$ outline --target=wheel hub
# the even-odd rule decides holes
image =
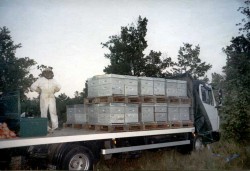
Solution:
[[[204,146],[202,142],[201,138],[197,138],[195,142],[195,149],[196,151],[200,151],[204,149]]]
[[[88,170],[90,165],[90,163],[87,156],[83,154],[75,154],[77,155],[73,156],[69,163],[69,170]]]

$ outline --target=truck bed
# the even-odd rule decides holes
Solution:
[[[115,132],[100,131],[94,130],[85,129],[67,128],[62,128],[64,129],[54,131],[53,133],[47,134],[47,136],[33,137],[21,137],[10,139],[1,139],[0,142],[0,149],[9,148],[20,147],[36,145],[51,144],[59,143],[74,142],[82,141],[101,140],[109,139],[122,138],[134,137],[159,135],[170,134],[183,133],[194,132],[195,128],[193,127],[189,127],[187,128],[169,129],[149,130],[137,131]]]

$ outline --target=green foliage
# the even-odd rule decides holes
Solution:
[[[25,99],[21,101],[21,113],[25,112],[26,116],[35,117],[40,117],[40,107],[39,98],[33,98],[35,99],[30,100],[32,99]]]
[[[223,134],[224,138],[233,140],[239,143],[249,141],[250,135],[250,122],[249,124],[250,116],[250,58],[250,36],[249,32],[250,28],[250,12],[249,8],[250,0],[245,1],[246,7],[240,7],[238,10],[247,17],[241,20],[243,22],[236,25],[240,26],[239,32],[244,34],[239,36],[232,39],[230,45],[223,49],[224,53],[226,54],[227,58],[226,66],[223,67],[223,71],[225,75],[223,78],[221,76],[215,75],[214,83],[218,85],[218,80],[222,80],[220,86],[223,91],[223,105],[221,117],[223,122],[222,121]]]
[[[61,93],[56,99],[57,115],[58,115],[59,127],[62,127],[63,123],[65,123],[67,119],[66,112],[66,105],[70,102],[70,98],[64,93]]]
[[[246,0],[245,3],[246,6],[244,7],[239,7],[238,11],[239,11],[244,15],[247,17],[242,19],[242,23],[239,23],[236,25],[240,26],[239,31],[243,33],[246,33],[245,37],[248,38],[248,41],[250,41],[249,38],[250,36],[250,21],[249,23],[250,19],[250,0]]]
[[[224,94],[225,90],[225,75],[223,75],[216,73],[212,73],[212,79],[211,84],[216,93],[214,93],[215,98],[216,102],[217,102],[221,101],[222,104],[222,101],[221,97],[219,97],[219,91],[221,91],[220,93],[222,93],[222,96]],[[218,102],[217,105],[219,105]]]
[[[211,83],[213,87],[217,90],[222,89],[224,89],[225,84],[224,86],[225,76],[214,72],[213,74],[212,72],[212,83]]]
[[[67,120],[67,105],[83,104],[84,100],[84,96],[85,98],[86,96],[84,92],[80,92],[76,91],[75,93],[75,97],[71,98],[66,95],[65,93],[61,93],[56,99],[57,109],[57,113],[59,122],[59,126],[62,127],[63,123],[65,123]]]
[[[205,76],[206,72],[210,69],[211,69],[212,65],[210,64],[206,64],[206,62],[202,62],[200,58],[199,57],[200,53],[200,49],[199,45],[195,46],[195,48],[192,48],[193,45],[188,43],[184,43],[182,48],[181,46],[178,52],[178,63],[176,63],[177,68],[176,66],[174,69],[174,74],[179,74],[183,72],[185,73],[187,72],[191,74],[194,79],[198,79]]]
[[[166,171],[181,170],[193,170],[213,170],[217,171],[224,170],[250,170],[249,161],[249,156],[250,154],[246,147],[239,146],[231,142],[225,141],[220,141],[212,144],[207,148],[200,152],[193,152],[189,155],[183,155],[170,148],[166,149],[162,149],[158,151],[154,152],[148,151],[142,151],[142,157],[133,159],[120,159],[114,158],[107,160],[102,159],[98,162],[96,166],[96,170],[162,170]],[[234,154],[239,154],[240,156],[228,162],[226,159]]]
[[[201,61],[199,57],[200,51],[200,47],[196,45],[195,49],[192,49],[192,45],[184,42],[184,47],[180,47],[178,58],[178,63],[174,63],[170,57],[163,58],[162,53],[151,50],[149,55],[145,56],[144,51],[147,47],[147,42],[145,38],[147,31],[147,24],[148,20],[146,18],[142,19],[140,15],[135,27],[133,23],[129,26],[125,27],[121,27],[121,31],[120,35],[109,36],[110,40],[105,43],[102,43],[103,47],[109,49],[110,53],[105,55],[106,58],[110,59],[110,64],[104,70],[105,73],[110,74],[132,75],[137,76],[160,77],[165,77],[174,75],[173,73],[168,71],[167,69],[174,66],[174,74],[176,75],[182,73],[182,71],[186,72],[190,72],[195,79],[202,77],[206,79],[205,74],[212,66]]]
[[[112,73],[115,74],[127,75],[142,76],[148,76],[163,77],[170,74],[165,70],[167,66],[168,67],[173,65],[171,58],[167,58],[163,59],[161,57],[161,52],[156,52],[151,50],[149,55],[145,56],[143,52],[147,47],[147,42],[145,38],[147,31],[147,24],[148,20],[146,18],[142,19],[140,15],[135,27],[133,23],[129,26],[125,27],[121,27],[121,31],[120,35],[110,36],[110,40],[105,43],[102,43],[103,47],[108,48],[110,52],[109,54],[105,54],[105,57],[109,59],[111,64],[109,66],[105,67],[104,72],[108,74]]]
[[[8,92],[9,91],[16,91],[18,88],[21,92],[21,99],[25,99],[24,92],[28,90],[28,88],[34,80],[34,76],[31,74],[29,72],[30,67],[36,64],[34,60],[27,57],[21,58],[17,58],[15,54],[17,49],[21,47],[21,44],[15,44],[10,35],[10,31],[5,27],[1,28],[0,29],[0,91]]]
[[[231,44],[224,49],[223,49],[227,56],[227,62],[225,67],[223,68],[226,75],[225,86],[225,92],[226,90],[225,99],[225,104],[224,113],[226,120],[223,126],[225,132],[225,136],[232,139],[239,140],[248,140],[249,136],[250,105],[250,85],[249,87],[250,81],[250,43],[243,35],[232,39]]]
[[[145,39],[147,28],[146,28],[148,20],[145,18],[143,19],[139,16],[136,27],[132,24],[131,26],[125,27],[121,27],[121,31],[120,35],[110,36],[110,40],[105,43],[102,43],[103,47],[110,49],[110,53],[105,55],[106,58],[110,59],[110,61],[111,65],[105,67],[104,72],[110,74],[108,73],[113,73],[125,75],[137,75],[137,76],[141,75],[145,63],[143,51],[145,50],[147,46],[147,42]]]
[[[155,52],[151,50],[148,56],[145,57],[145,62],[146,60],[145,66],[143,71],[143,75],[150,77],[165,77],[172,74],[165,69],[167,68],[174,65],[174,63],[171,58],[171,57],[166,58],[162,59],[161,58],[161,52]]]
[[[41,78],[42,74],[42,73],[43,70],[48,68],[49,69],[53,70],[53,67],[44,65],[42,64],[43,65],[39,65],[38,64],[37,69],[41,71],[41,73],[39,75]]]

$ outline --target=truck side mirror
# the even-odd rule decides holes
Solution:
[[[218,92],[218,101],[217,99],[218,105],[217,104],[216,108],[220,108],[222,105],[222,97],[223,99],[222,93],[222,89],[219,89]]]
[[[219,105],[222,105],[222,89],[219,89],[218,93],[219,101]]]

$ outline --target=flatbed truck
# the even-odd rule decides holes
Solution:
[[[190,97],[192,101],[191,113],[194,126],[161,129],[135,130],[112,132],[108,132],[104,130],[78,129],[68,127],[57,130],[47,136],[35,137],[20,137],[12,139],[0,139],[0,151],[2,156],[0,160],[6,160],[7,165],[12,156],[24,156],[28,159],[37,158],[46,161],[47,168],[57,170],[89,170],[93,169],[94,164],[99,160],[102,155],[107,159],[117,154],[137,152],[143,150],[156,149],[168,147],[174,147],[183,153],[188,153],[195,149],[199,149],[202,145],[218,141],[220,137],[219,128],[219,118],[214,97],[211,86],[205,84],[199,81],[193,81],[190,77],[181,78],[187,80],[188,86],[188,97]]]

